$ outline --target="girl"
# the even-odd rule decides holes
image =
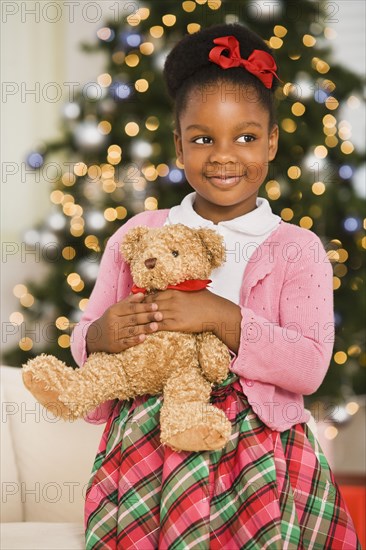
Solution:
[[[331,266],[319,238],[312,232],[284,222],[272,212],[268,201],[258,197],[258,190],[267,177],[269,162],[275,158],[279,132],[274,113],[273,98],[278,81],[276,64],[267,45],[255,34],[239,24],[213,26],[183,38],[167,57],[164,74],[168,90],[175,103],[176,128],[174,134],[177,157],[184,166],[186,178],[194,191],[172,209],[138,213],[111,237],[102,260],[99,275],[85,314],[73,333],[72,353],[81,367],[88,353],[99,351],[114,353],[139,344],[150,333],[159,330],[199,332],[209,325],[233,353],[229,376],[223,384],[213,387],[211,403],[225,411],[232,424],[232,436],[223,451],[175,452],[159,443],[159,414],[162,396],[144,396],[128,401],[108,401],[87,418],[93,423],[107,422],[87,492],[85,520],[87,549],[228,549],[360,549],[351,520],[327,461],[307,424],[310,415],[303,405],[303,395],[314,393],[324,379],[332,352],[333,314]],[[213,272],[212,288],[188,293],[168,289],[145,298],[142,294],[129,295],[132,282],[128,267],[116,252],[126,231],[136,225],[158,226],[177,223],[214,229],[224,236],[227,255],[226,264]]]

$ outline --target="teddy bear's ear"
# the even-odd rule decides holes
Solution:
[[[121,252],[126,262],[130,263],[136,252],[137,247],[141,240],[143,236],[149,232],[149,228],[142,226],[137,226],[127,232],[122,242],[121,247]]]
[[[222,236],[213,230],[204,228],[202,228],[197,230],[197,233],[201,240],[204,247],[206,251],[212,268],[218,267],[224,263],[225,259],[225,251],[224,242]]]

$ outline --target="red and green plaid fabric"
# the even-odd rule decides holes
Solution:
[[[232,435],[226,447],[220,451],[195,453],[187,452],[178,453],[160,444],[159,413],[162,402],[162,396],[145,396],[134,400],[116,403],[114,410],[106,426],[95,462],[86,497],[85,522],[87,550],[185,550],[189,549],[206,550],[283,550],[287,549],[342,550],[361,549],[349,514],[324,455],[307,425],[298,424],[286,432],[280,433],[272,430],[262,423],[248,403],[236,376],[232,374],[223,384],[214,388],[211,401],[225,412],[232,422]]]

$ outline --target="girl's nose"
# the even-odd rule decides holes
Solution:
[[[220,142],[222,143],[217,143],[210,149],[209,158],[209,162],[213,163],[217,162],[221,164],[226,163],[236,163],[237,159],[234,153],[232,144],[226,143]]]
[[[154,268],[156,264],[157,258],[149,258],[144,261],[145,266],[149,269],[153,269]]]

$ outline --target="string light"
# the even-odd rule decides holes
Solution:
[[[351,154],[354,150],[354,145],[349,141],[345,141],[341,144],[340,148],[342,152],[343,153],[349,155],[347,154]]]
[[[112,78],[110,74],[108,73],[104,73],[100,75],[99,75],[97,79],[97,81],[100,85],[102,87],[109,87],[112,82]]]
[[[272,36],[269,41],[269,46],[273,49],[277,49],[281,48],[283,44],[283,40],[280,38],[276,36]]]
[[[69,328],[70,324],[69,320],[64,316],[61,316],[57,318],[55,322],[55,326],[60,330],[66,330]]]
[[[326,147],[322,145],[318,146],[317,145],[314,149],[314,154],[317,158],[321,159],[325,158],[328,154],[328,151]]]
[[[63,194],[60,190],[56,190],[52,192],[51,191],[50,199],[52,203],[57,204],[61,204],[63,200],[64,196],[64,192]]]
[[[209,9],[213,10],[217,10],[221,8],[222,3],[221,0],[208,0],[207,4],[209,8]]]
[[[265,189],[269,198],[272,200],[277,200],[281,195],[280,187],[279,183],[275,180],[271,180],[266,183]]]
[[[294,213],[292,209],[290,208],[285,208],[280,211],[281,218],[285,221],[289,221],[294,217]]]
[[[160,38],[162,37],[164,33],[164,29],[163,27],[159,25],[154,25],[156,26],[151,27],[149,31],[151,36],[154,38]]]
[[[111,222],[116,220],[117,218],[117,213],[115,208],[107,208],[104,212],[104,217],[107,221]]]
[[[287,173],[288,177],[293,180],[298,179],[301,177],[301,170],[299,166],[292,166],[288,168]]]
[[[124,129],[126,134],[131,137],[133,137],[137,135],[138,134],[140,129],[138,124],[135,122],[130,122],[126,124]]]
[[[125,57],[125,53],[122,51],[117,51],[112,54],[112,58],[113,62],[117,65],[122,65],[124,61]]]
[[[86,164],[82,162],[79,162],[75,164],[73,168],[75,175],[79,176],[83,176],[87,173],[87,169],[88,169]]]
[[[84,243],[86,247],[97,252],[100,252],[99,239],[94,235],[89,235],[84,239]]]
[[[323,182],[319,181],[317,182],[315,182],[312,186],[312,192],[316,195],[321,195],[325,192],[326,188]]]
[[[339,103],[337,99],[335,97],[331,96],[330,96],[326,99],[325,104],[325,106],[330,110],[335,110],[339,107]]]
[[[138,26],[140,23],[142,18],[140,13],[138,12],[141,10],[137,10],[137,11],[127,16],[126,20],[128,25],[133,26]]]
[[[311,228],[313,224],[313,220],[309,216],[305,216],[301,218],[299,222],[300,227],[307,228],[305,229],[309,229]]]
[[[68,186],[69,187],[74,185],[76,181],[76,179],[75,175],[70,172],[66,172],[68,173],[64,173],[61,180],[64,186]],[[74,169],[75,171],[75,166]]]
[[[31,307],[34,303],[34,297],[29,293],[27,293],[20,298],[20,302],[22,306],[27,308]]]
[[[58,345],[62,348],[69,348],[70,346],[70,336],[66,334],[62,335],[60,335],[58,339]]]
[[[338,290],[340,288],[341,284],[341,279],[339,277],[335,276],[334,278],[333,276],[333,290]]]
[[[155,116],[150,116],[146,119],[145,126],[148,130],[153,131],[157,130],[160,124],[159,119]]]
[[[182,6],[183,10],[189,13],[193,12],[196,8],[196,3],[193,1],[188,0],[183,2],[182,1]]]
[[[13,289],[13,293],[15,297],[20,298],[27,294],[28,290],[26,286],[22,284],[17,284]]]
[[[345,407],[348,414],[353,415],[357,413],[359,411],[360,407],[358,403],[354,402],[350,401],[352,402],[347,403]]]
[[[325,27],[324,32],[324,37],[328,40],[333,40],[337,38],[338,36],[338,34],[334,28],[329,27]]]
[[[338,139],[334,136],[327,136],[325,140],[324,141],[326,146],[330,148],[335,148],[338,143]]]
[[[68,246],[63,248],[62,253],[63,258],[69,261],[70,261],[75,258],[76,254],[76,252],[74,248],[70,246]]]
[[[111,131],[112,129],[112,125],[107,121],[101,121],[98,125],[98,129],[100,133],[104,135],[108,135]]]
[[[109,42],[113,40],[115,36],[115,34],[113,30],[108,27],[103,27],[97,31],[97,35],[99,39],[104,41]]]
[[[125,218],[127,216],[128,212],[126,208],[122,206],[118,206],[116,209],[117,215],[117,219],[121,220]]]
[[[316,40],[313,36],[306,34],[305,34],[302,39],[303,43],[306,47],[312,47],[316,44]]]
[[[326,74],[330,69],[330,68],[329,64],[317,57],[314,57],[312,60],[311,64],[314,69],[321,74]]]
[[[174,25],[176,22],[176,16],[172,14],[167,14],[163,16],[162,19],[163,24],[169,27]]]
[[[89,301],[90,300],[85,298],[81,300],[80,300],[79,304],[79,308],[81,311],[85,311],[86,308]]]
[[[18,344],[20,349],[24,351],[30,351],[33,347],[33,343],[32,339],[28,337],[25,337],[21,339]]]
[[[134,84],[136,90],[141,93],[146,92],[149,87],[149,84],[147,80],[145,79],[139,79],[135,82],[135,86]]]
[[[141,44],[139,48],[140,52],[144,55],[151,55],[154,51],[154,44],[151,42],[145,42]]]
[[[88,169],[88,175],[91,179],[95,179],[95,180],[100,178],[102,174],[102,170],[101,170],[100,166],[96,165],[91,165]]]
[[[156,198],[154,197],[147,197],[144,202],[144,206],[145,210],[156,210],[158,207],[158,202]]]
[[[296,102],[292,105],[291,109],[292,113],[296,116],[301,116],[303,115],[305,111],[305,107],[302,103],[298,102]]]
[[[338,364],[344,364],[347,360],[347,355],[346,353],[342,351],[339,351],[334,354],[334,361]]]
[[[289,118],[286,118],[281,121],[281,126],[285,132],[286,131],[288,133],[293,133],[296,131],[297,127],[297,125],[295,121]]]
[[[17,326],[21,325],[24,321],[24,317],[22,313],[18,312],[12,312],[9,317],[9,321],[13,324],[17,325]]]
[[[336,427],[332,426],[328,426],[325,430],[324,433],[325,437],[330,440],[334,439],[338,434],[338,430]]]
[[[150,9],[146,7],[142,7],[138,9],[136,13],[138,13],[137,14],[141,20],[146,20],[150,15]]]
[[[169,171],[169,166],[163,163],[162,163],[158,165],[157,165],[156,169],[160,177],[164,177],[168,175]]]
[[[193,34],[197,32],[201,29],[201,25],[198,23],[191,23],[187,25],[187,31],[189,34]]]
[[[138,55],[136,54],[130,54],[125,57],[125,64],[130,67],[136,67],[139,63],[140,60]]]
[[[274,32],[275,36],[280,37],[278,38],[283,38],[287,33],[288,32],[286,28],[280,25],[276,25],[274,28]]]

